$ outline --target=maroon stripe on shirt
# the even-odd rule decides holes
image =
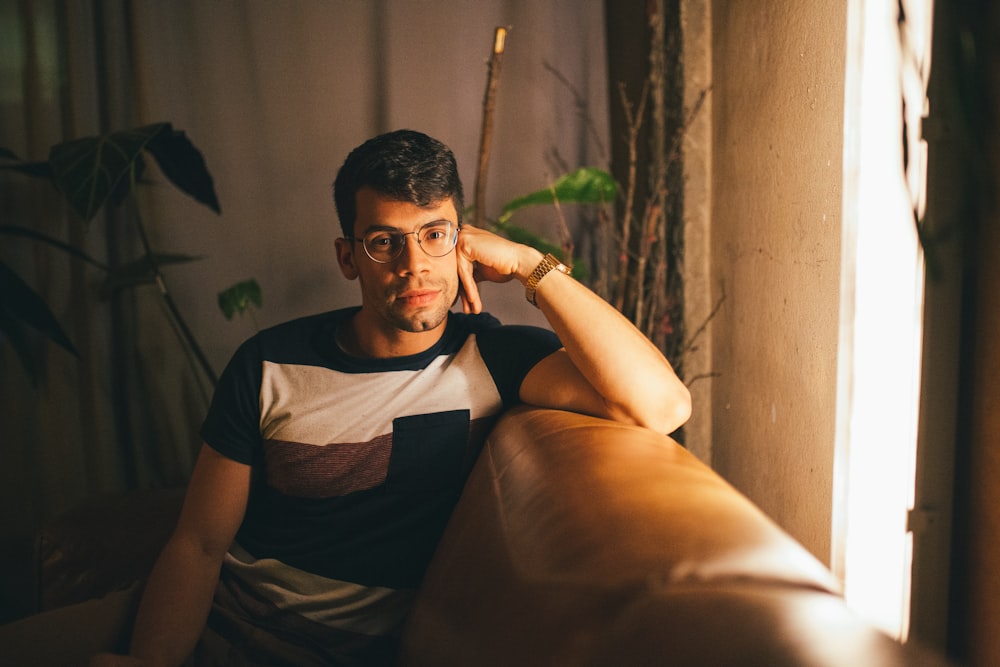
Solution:
[[[331,498],[376,487],[385,481],[391,452],[392,434],[379,435],[371,441],[359,443],[338,443],[321,446],[276,440],[265,440],[264,445],[268,485],[286,495],[307,498]]]

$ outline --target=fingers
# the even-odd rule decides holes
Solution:
[[[459,257],[458,266],[458,274],[460,285],[459,293],[463,303],[463,312],[468,313],[479,313],[482,309],[482,303],[475,277],[474,263],[463,257]]]
[[[458,242],[458,250],[460,258],[473,264],[475,269],[474,278],[478,281],[485,281],[501,283],[512,279],[516,268],[519,249],[521,245],[488,231],[466,225],[462,227]]]
[[[478,283],[482,281],[497,283],[503,283],[514,279],[520,256],[526,251],[536,253],[533,249],[514,242],[490,232],[463,224],[457,244],[458,269],[464,313],[480,313],[483,308]]]

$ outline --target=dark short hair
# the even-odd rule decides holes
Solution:
[[[356,217],[356,194],[362,187],[371,187],[379,194],[395,200],[409,202],[421,207],[434,204],[451,198],[459,215],[457,222],[461,223],[463,203],[463,190],[454,155],[446,145],[428,135],[412,130],[398,130],[371,138],[350,152],[337,174],[333,187],[334,201],[345,237],[353,236]]]

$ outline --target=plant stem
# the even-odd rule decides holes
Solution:
[[[644,85],[637,108],[633,108],[629,101],[623,84],[619,84],[619,90],[627,124],[628,172],[625,195],[623,204],[617,257],[612,259],[612,265],[617,265],[617,269],[613,271],[615,287],[614,307],[625,314],[625,297],[628,284],[631,231],[634,216],[633,210],[637,185],[638,157],[638,137],[648,93],[648,85]]]
[[[218,378],[192,332],[180,312],[167,288],[162,274],[156,268],[155,273],[155,280],[159,290],[161,298],[171,315],[177,327],[183,342],[187,344],[201,368],[211,383],[213,387],[217,384]]]
[[[146,259],[148,263],[161,298],[176,325],[176,330],[183,346],[186,344],[193,354],[199,366],[213,387],[217,384],[218,378],[207,358],[180,312],[169,291],[151,246],[139,209],[137,201],[133,200],[136,226]],[[134,184],[132,190],[134,192]]]
[[[559,199],[554,186],[550,184],[550,190],[552,194],[554,207],[556,211],[556,216],[561,238],[560,243],[566,262],[572,262],[574,257],[574,244],[573,239],[561,207]]]
[[[498,86],[502,59],[504,52],[506,35],[509,29],[504,27],[495,28],[493,47],[489,64],[486,90],[484,96],[478,167],[475,189],[474,216],[474,225],[481,228],[485,219],[485,198],[487,170],[491,147],[496,91]]]
[[[574,100],[574,105],[580,118],[584,123],[591,140],[596,147],[601,162],[608,162],[608,154],[596,125],[589,111],[589,104],[587,98],[555,67],[547,62],[543,62],[543,66],[556,77],[559,82],[569,91]]]
[[[723,284],[721,289],[721,293],[719,298],[716,302],[709,314],[686,342],[685,341],[678,352],[682,356],[694,349],[695,344],[700,335],[706,331],[708,326],[718,313],[722,306],[726,298],[725,288]]]
[[[643,269],[639,274],[641,280],[645,280],[650,255],[653,251],[653,239],[656,239],[660,258],[665,257],[671,241],[669,234],[669,217],[671,212],[667,204],[667,170],[666,135],[667,131],[666,84],[667,73],[665,63],[664,0],[654,0],[648,3],[648,24],[650,32],[649,69],[649,83],[651,91],[651,103],[650,152],[652,165],[649,177],[650,196],[652,203],[648,208],[647,234],[651,237],[648,243],[642,245]],[[667,300],[668,279],[657,279],[656,265],[654,262],[646,326],[647,336],[663,349],[662,342],[654,338],[664,304]]]

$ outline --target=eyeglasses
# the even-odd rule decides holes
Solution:
[[[406,236],[413,235],[421,249],[430,257],[441,257],[447,255],[456,246],[459,227],[456,223],[446,220],[429,222],[413,232],[404,232],[394,229],[379,229],[368,232],[363,238],[345,237],[349,241],[361,241],[367,255],[376,263],[388,263],[394,260],[402,253]]]

